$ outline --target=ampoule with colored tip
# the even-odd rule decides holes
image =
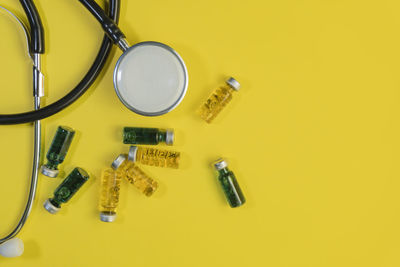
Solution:
[[[128,127],[124,127],[123,132],[123,143],[128,144],[135,144],[156,145],[162,143],[169,145],[173,145],[174,139],[174,133],[173,129],[166,129],[150,128]]]
[[[99,206],[100,216],[100,220],[104,222],[112,222],[116,219],[117,213],[117,207],[119,202],[120,186],[121,181],[122,177],[122,173],[116,171],[111,168],[106,168],[108,169],[103,170],[101,178],[101,189]]]
[[[44,204],[44,207],[49,213],[54,214],[58,212],[61,207],[61,203],[67,203],[71,198],[81,187],[89,178],[89,176],[87,172],[81,168],[77,167],[69,174],[57,188],[54,193],[53,197],[46,200]]]
[[[175,168],[179,168],[180,152],[172,151],[161,149],[149,147],[145,147],[131,146],[129,151],[129,155],[128,157],[130,161],[137,162],[145,165],[161,167]]]
[[[209,97],[204,104],[200,106],[198,112],[201,118],[205,120],[207,123],[211,123],[212,121],[232,99],[233,92],[239,91],[240,87],[240,83],[231,76],[226,82],[226,84],[216,89]]]
[[[112,168],[118,172],[122,172],[127,181],[137,188],[141,192],[147,196],[151,196],[158,188],[158,183],[150,177],[133,162],[134,161],[127,160],[126,155],[122,154],[117,157],[117,158],[112,164]]]
[[[217,170],[219,174],[218,179],[223,189],[225,196],[228,201],[229,205],[233,208],[238,207],[244,204],[246,200],[240,188],[236,178],[233,172],[226,167],[228,166],[227,162],[223,159],[218,159],[214,164],[215,169]]]
[[[48,161],[45,165],[42,165],[41,172],[42,174],[52,178],[56,178],[59,172],[58,167],[59,163],[60,165],[64,160],[73,139],[75,132],[72,128],[65,126],[59,126],[46,156]]]

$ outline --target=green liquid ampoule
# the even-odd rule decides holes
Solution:
[[[179,168],[180,152],[171,151],[167,150],[148,147],[143,147],[131,146],[129,151],[129,155],[128,159],[134,162],[138,162],[145,165],[162,167],[175,168]]]
[[[75,132],[72,128],[65,126],[59,126],[46,156],[48,160],[46,164],[42,166],[41,171],[42,174],[52,178],[56,178],[59,172],[57,166],[63,162],[73,139]]]
[[[174,141],[174,133],[173,129],[168,129],[148,128],[128,127],[124,127],[123,132],[123,144],[137,144],[156,145],[160,143],[164,143],[168,145],[172,145]]]
[[[240,87],[240,83],[231,77],[226,81],[226,85],[220,87],[215,90],[209,97],[203,105],[199,108],[198,112],[201,118],[205,120],[207,123],[211,123],[211,122],[232,99],[232,95],[234,91],[239,91]]]
[[[69,201],[69,200],[89,178],[89,176],[87,172],[81,168],[77,167],[71,172],[57,188],[54,193],[54,196],[45,201],[44,207],[49,213],[54,214],[58,212],[61,207],[61,204]]]
[[[122,172],[124,177],[126,178],[128,182],[135,186],[138,190],[147,196],[151,196],[158,188],[158,183],[150,177],[144,172],[132,161],[127,160],[126,155],[122,154],[117,157],[117,158],[112,164],[112,168],[118,172]]]
[[[245,198],[241,190],[234,174],[234,173],[227,168],[228,164],[224,159],[218,159],[214,164],[215,169],[220,173],[218,178],[222,186],[224,192],[229,204],[232,208],[241,206],[246,202]]]
[[[119,202],[120,184],[122,177],[122,173],[114,170],[110,168],[106,168],[108,169],[103,170],[101,180],[101,190],[99,206],[100,216],[100,220],[104,222],[112,222],[115,220],[117,207]]]

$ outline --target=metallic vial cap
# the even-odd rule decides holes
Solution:
[[[214,166],[216,170],[220,170],[227,167],[228,165],[226,161],[227,160],[225,160],[221,158],[217,160],[214,164]]]
[[[116,217],[116,214],[114,213],[105,213],[101,212],[100,215],[100,220],[104,222],[111,222],[115,221]]]
[[[53,205],[50,201],[50,199],[47,199],[44,203],[44,207],[48,212],[52,214],[56,214],[59,210],[60,208],[57,207]]]
[[[111,167],[115,170],[117,170],[126,159],[126,155],[122,154],[120,154],[113,162],[111,165]]]
[[[166,144],[169,145],[173,145],[174,139],[174,130],[172,129],[167,129],[166,132]]]
[[[49,168],[45,165],[42,165],[41,170],[41,172],[42,174],[51,178],[53,178],[57,177],[57,176],[59,172],[59,170],[54,170]]]
[[[130,146],[129,152],[128,155],[128,160],[134,162],[136,161],[136,156],[138,148],[137,146]]]
[[[238,91],[239,91],[240,87],[241,87],[239,82],[235,79],[232,77],[230,77],[227,81],[226,79],[226,83],[235,90]]]

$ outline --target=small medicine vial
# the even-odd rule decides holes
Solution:
[[[89,176],[87,172],[81,168],[77,167],[71,172],[57,188],[54,193],[54,196],[45,201],[44,207],[49,213],[54,214],[58,212],[61,207],[61,203],[67,203],[71,198],[81,187],[89,178]]]
[[[232,208],[241,206],[246,202],[245,198],[241,190],[234,174],[234,173],[227,168],[228,164],[225,160],[221,158],[214,162],[214,166],[216,170],[217,170],[219,174],[218,179],[222,187],[229,204]]]
[[[99,208],[100,214],[100,220],[104,222],[113,222],[116,218],[116,212],[119,201],[120,187],[122,176],[121,172],[117,172],[111,168],[106,168],[108,169],[103,170],[101,178],[101,188]]]
[[[45,165],[43,165],[41,169],[41,173],[46,176],[53,178],[57,177],[58,173],[59,173],[58,166],[60,164],[64,161],[66,155],[73,139],[75,132],[72,128],[65,126],[59,126],[46,156],[48,161]]]
[[[132,161],[127,160],[125,155],[121,153],[117,158],[112,164],[112,167],[117,173],[122,172],[122,176],[124,176],[127,180],[130,183],[146,196],[150,196],[156,191],[158,187],[158,183],[151,178],[145,173]]]
[[[128,127],[124,127],[123,132],[123,144],[139,144],[152,145],[156,145],[160,143],[164,143],[168,145],[173,145],[174,139],[174,133],[173,129],[146,128]]]
[[[215,90],[209,97],[203,105],[199,108],[198,112],[201,118],[204,119],[207,123],[211,123],[212,121],[221,111],[232,99],[233,92],[239,91],[240,87],[240,83],[232,77],[231,77],[226,81],[226,85],[220,87]]]
[[[143,147],[131,146],[129,151],[128,158],[131,161],[140,163],[145,165],[161,167],[175,168],[175,169],[179,168],[180,153],[178,152],[160,149],[148,147]]]

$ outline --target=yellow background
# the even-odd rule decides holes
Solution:
[[[45,152],[58,125],[68,125],[79,131],[62,168],[67,173],[78,165],[92,173],[91,181],[56,215],[50,215],[41,206],[62,180],[40,176],[38,192],[32,214],[19,237],[26,243],[23,257],[12,259],[0,258],[0,266],[275,266],[400,266],[400,200],[399,195],[400,121],[400,2],[393,0],[370,1],[326,0],[235,1],[231,0],[180,1],[176,0],[126,1],[122,5],[120,25],[131,44],[148,40],[162,41],[176,49],[186,62],[190,77],[188,92],[183,102],[172,112],[161,117],[147,118],[132,113],[120,103],[113,89],[112,78],[113,67],[121,52],[115,50],[112,61],[102,76],[81,99],[59,114],[43,121]],[[183,153],[182,169],[176,170],[142,167],[160,183],[160,189],[153,197],[147,198],[127,184],[123,183],[119,213],[115,223],[106,224],[99,221],[97,208],[100,172],[120,153],[129,148],[121,142],[122,126],[173,127],[176,131],[176,145],[172,148]],[[102,39],[102,29],[77,0],[35,0],[44,21],[47,48],[43,66],[46,77],[46,103],[51,103],[67,93],[81,78],[93,60]],[[0,126],[0,234],[7,234],[23,209],[31,170],[32,128],[29,124],[16,126]],[[31,71],[22,34],[8,17],[0,16],[0,63],[1,113],[23,111],[32,109]],[[203,100],[230,75],[241,81],[242,89],[214,123],[208,126],[194,112]],[[227,158],[247,198],[247,204],[237,209],[229,209],[210,164],[219,155]],[[0,3],[22,15],[18,1],[4,0]]]

